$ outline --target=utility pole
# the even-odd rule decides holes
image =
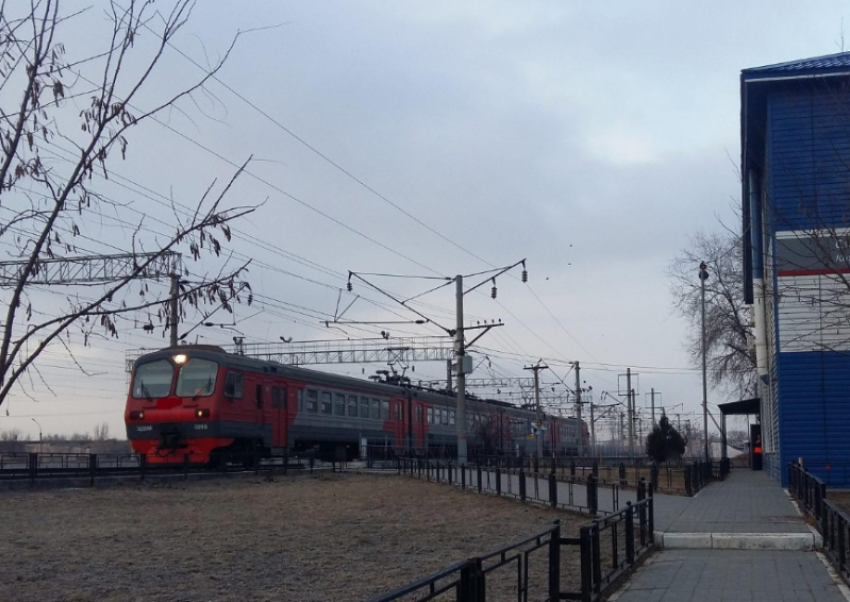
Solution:
[[[534,384],[536,415],[536,421],[537,425],[535,436],[537,440],[536,451],[538,458],[543,457],[543,433],[542,429],[543,425],[542,419],[543,419],[542,409],[540,403],[539,376],[540,371],[549,367],[538,362],[538,364],[523,368],[534,372]]]
[[[456,364],[457,415],[456,421],[458,445],[458,463],[464,466],[468,461],[465,396],[466,378],[463,363],[465,354],[464,339],[463,276],[458,274],[455,278],[456,286],[456,337],[455,342]]]
[[[169,305],[170,347],[176,347],[178,344],[178,306],[179,284],[179,275],[173,272],[169,275],[171,282]]]
[[[579,457],[583,457],[583,436],[582,413],[581,388],[580,375],[580,365],[578,361],[574,361],[575,373],[575,388],[576,404],[577,408],[576,412],[578,425],[578,451],[577,453]]]
[[[625,450],[624,439],[624,415],[621,410],[619,413],[619,435],[618,456]]]
[[[596,442],[595,428],[594,409],[594,405],[591,401],[590,406],[591,440],[591,456],[596,458],[596,449],[597,451]],[[578,426],[581,428],[581,425]]]
[[[631,386],[631,372],[630,368],[627,368],[627,395],[628,425],[629,451],[630,457],[634,457],[634,403],[633,398],[634,392]]]
[[[651,390],[651,415],[652,425],[653,429],[656,425],[655,412],[655,392],[653,387]]]
[[[448,393],[452,393],[452,359],[447,359],[446,362],[447,373],[446,384],[446,390]]]
[[[699,276],[701,288],[701,328],[702,374],[703,396],[704,445],[704,453],[706,463],[710,461],[708,437],[708,421],[707,398],[707,373],[705,313],[705,283],[709,276],[705,262],[701,262],[700,267]]]

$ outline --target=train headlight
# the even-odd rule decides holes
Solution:
[[[172,357],[173,362],[178,365],[180,365],[185,364],[188,358],[186,354],[181,353],[173,356]]]
[[[132,420],[143,420],[144,418],[144,411],[131,411],[128,417]]]
[[[196,412],[196,417],[199,418],[208,418],[210,415],[210,410],[208,409],[197,409]]]

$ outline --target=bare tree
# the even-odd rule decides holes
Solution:
[[[109,426],[107,422],[102,422],[94,427],[93,436],[94,440],[100,442],[107,441],[109,438]]]
[[[671,281],[670,288],[675,307],[691,326],[687,336],[688,349],[694,366],[701,366],[702,341],[700,281],[698,275],[700,262],[706,262],[709,276],[705,284],[706,361],[711,384],[739,396],[755,396],[757,378],[755,353],[749,349],[748,339],[752,336],[749,310],[744,301],[742,253],[742,241],[740,236],[727,231],[722,233],[696,233],[692,238],[692,244],[681,252],[669,265],[668,274]]]
[[[97,34],[75,30],[77,22],[88,15],[74,4],[53,0],[0,3],[0,241],[18,267],[12,277],[3,280],[6,314],[0,329],[0,405],[30,369],[40,376],[35,361],[49,345],[63,345],[73,359],[70,326],[78,327],[82,344],[90,344],[92,336],[118,337],[121,316],[146,309],[163,323],[168,317],[162,306],[169,293],[152,294],[145,284],[137,297],[128,298],[128,287],[150,271],[151,266],[181,252],[195,260],[222,254],[222,240],[230,241],[230,221],[253,211],[253,206],[224,207],[223,199],[244,167],[222,186],[212,183],[192,210],[182,212],[172,203],[169,232],[152,232],[145,221],[146,209],[128,215],[126,204],[111,199],[102,191],[110,185],[115,160],[128,158],[130,131],[155,121],[164,112],[186,114],[180,103],[193,103],[195,93],[207,93],[204,84],[221,68],[233,45],[193,83],[181,78],[167,79],[177,89],[162,91],[161,82],[151,84],[153,75],[161,70],[164,54],[191,14],[193,0],[173,0],[161,11],[159,2],[134,0],[109,2]],[[69,294],[62,304],[40,304],[33,284],[51,259],[84,255],[80,240],[99,241],[85,230],[109,219],[119,221],[126,234],[119,242],[132,267],[116,279]],[[211,275],[191,276],[186,266],[177,296],[184,306],[206,315],[250,296],[247,283],[241,280],[247,263],[234,266],[223,256]],[[73,57],[66,45],[85,37],[87,43],[101,42],[101,50]]]

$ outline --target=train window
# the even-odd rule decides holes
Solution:
[[[280,392],[278,387],[271,387],[271,402],[272,408],[280,408],[279,397]]]
[[[415,421],[418,423],[422,423],[423,419],[423,417],[422,406],[417,406],[416,409]]]
[[[231,400],[236,399],[241,399],[243,396],[243,375],[240,373],[231,371],[227,373],[225,382],[224,395]]]
[[[287,390],[284,386],[279,389],[279,406],[282,410],[287,408]]]
[[[453,410],[449,410],[449,425],[455,425],[455,411]]]
[[[168,395],[170,391],[174,373],[174,366],[168,361],[163,359],[158,361],[143,364],[137,367],[133,387],[133,397],[139,399],[151,399]]]
[[[434,420],[433,415],[433,408],[428,407],[430,408],[427,408],[427,423],[432,424],[433,424]]]
[[[364,397],[360,399],[360,418],[369,418],[369,399]]]
[[[395,420],[399,422],[403,420],[403,407],[401,403],[397,402],[394,404],[395,410]]]
[[[375,420],[379,420],[381,416],[380,400],[372,398],[371,401],[371,419]]]
[[[448,424],[448,411],[445,409],[441,409],[440,412],[440,422],[443,426]]]
[[[332,396],[330,392],[321,392],[321,413],[326,414],[332,414]]]
[[[307,389],[307,400],[306,411],[314,413],[318,411],[318,391],[311,389]]]
[[[390,412],[389,401],[383,400],[381,402],[381,419],[385,421],[390,420]]]
[[[218,365],[212,361],[195,358],[190,358],[180,369],[178,375],[175,395],[179,397],[190,397],[195,398],[203,396],[210,396],[214,391],[218,369]]]
[[[263,396],[262,385],[258,384],[256,387],[256,405],[257,409],[261,409],[263,406]]]
[[[348,417],[358,417],[358,401],[356,396],[350,395],[348,398]]]
[[[345,395],[338,392],[335,396],[335,404],[334,411],[335,415],[340,416],[345,416],[346,412]]]

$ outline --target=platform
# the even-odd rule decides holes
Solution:
[[[655,495],[655,525],[657,546],[667,549],[675,548],[698,549],[704,548],[733,549],[815,550],[823,543],[819,534],[807,524],[779,484],[760,471],[734,470],[725,481],[712,483],[691,499],[660,494]]]

